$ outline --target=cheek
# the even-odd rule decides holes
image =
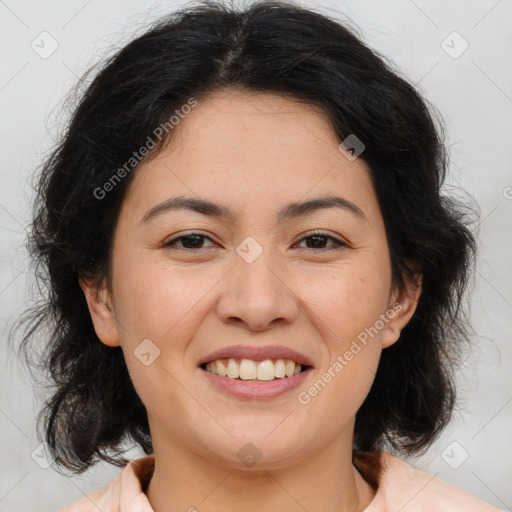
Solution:
[[[321,287],[317,283],[313,286],[314,281],[304,284],[303,295],[307,304],[312,308],[324,325],[323,331],[331,349],[342,350],[361,333],[375,325],[381,314],[386,311],[390,282],[390,276],[386,269],[375,264],[359,265],[347,263],[342,268],[330,273],[329,278],[323,278]]]
[[[206,313],[204,308],[208,306],[205,296],[218,279],[216,272],[210,282],[200,275],[163,265],[144,265],[138,266],[134,264],[122,271],[125,280],[118,282],[118,305],[115,313],[126,327],[123,331],[121,343],[127,367],[134,386],[149,414],[161,417],[163,421],[168,421],[169,410],[161,404],[172,405],[173,414],[179,415],[185,424],[192,411],[190,407],[190,395],[184,391],[183,385],[187,381],[190,361],[185,361],[188,346],[196,334],[199,318]]]
[[[197,335],[198,328],[212,306],[209,295],[224,272],[212,270],[201,272],[191,267],[171,265],[161,261],[154,264],[138,262],[134,258],[130,264],[118,267],[118,273],[125,278],[117,282],[116,316],[125,328],[120,330],[121,342],[126,363],[135,388],[148,409],[159,408],[163,397],[177,405],[183,390],[178,383],[186,381],[189,371],[196,369],[190,365],[195,359],[190,357],[188,347]],[[147,359],[153,362],[146,366]]]
[[[135,258],[129,263],[119,262],[118,273],[122,278],[117,280],[116,295],[116,315],[127,327],[133,340],[151,338],[162,341],[170,338],[178,341],[178,337],[172,334],[180,332],[179,338],[183,338],[183,330],[193,317],[197,315],[208,293],[218,280],[219,273],[214,269],[204,272],[190,266],[171,265],[164,261],[153,262]]]
[[[309,396],[324,395],[318,402],[335,404],[347,412],[355,413],[364,400],[373,382],[381,352],[381,341],[383,329],[382,314],[386,311],[389,285],[386,269],[373,265],[346,267],[335,274],[331,272],[331,278],[323,280],[325,286],[309,288],[303,292],[317,319],[317,328],[322,334],[329,357],[322,366],[315,389],[304,390]]]

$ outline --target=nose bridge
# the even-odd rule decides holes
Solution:
[[[296,317],[298,310],[297,297],[286,284],[278,259],[274,251],[259,244],[257,240],[251,237],[247,237],[237,246],[234,261],[234,269],[228,276],[229,283],[219,302],[218,313],[222,320],[226,322],[238,319],[246,323],[249,328],[259,330],[264,329],[275,320],[280,319],[290,322]]]
[[[280,293],[279,286],[280,281],[276,274],[279,265],[276,258],[272,256],[272,251],[269,249],[256,256],[254,260],[248,261],[242,257],[235,258],[235,267],[237,271],[236,289],[237,293],[244,294],[249,292],[249,296],[255,297],[261,295],[260,299],[272,300]]]

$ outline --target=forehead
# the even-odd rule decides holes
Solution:
[[[321,143],[319,150],[326,145],[337,147],[339,143],[335,134],[330,128],[328,117],[320,107],[296,98],[265,92],[254,92],[237,89],[222,89],[199,101],[193,111],[183,117],[173,135],[171,144],[178,152],[180,147],[187,149],[194,148],[198,151],[202,149],[209,151],[215,145],[215,151],[232,159],[244,156],[248,151],[261,153],[261,158],[270,157],[280,149],[283,153],[293,148],[307,151],[314,145]],[[310,144],[304,144],[306,138]]]
[[[242,212],[248,208],[287,202],[338,192],[352,202],[358,202],[361,209],[369,214],[377,205],[367,166],[361,158],[350,162],[339,149],[339,140],[332,129],[328,118],[321,108],[297,99],[270,93],[259,93],[236,90],[221,90],[202,100],[187,114],[182,117],[171,133],[172,137],[156,157],[141,165],[135,178],[131,193],[139,198],[139,202],[145,202],[143,196],[151,196],[151,202],[163,201],[172,195],[181,194],[196,196],[232,205],[232,210]]]

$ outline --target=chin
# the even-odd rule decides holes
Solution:
[[[205,440],[204,447],[218,462],[233,469],[264,470],[273,470],[282,468],[296,462],[302,456],[307,456],[307,451],[311,450],[311,444],[298,429],[284,428],[283,418],[265,418],[257,425],[252,417],[251,424],[245,428],[241,428],[241,424],[246,424],[247,420],[240,423],[230,430],[228,423],[223,424],[232,437],[227,434],[218,439],[218,443],[211,439],[211,432],[209,438]]]

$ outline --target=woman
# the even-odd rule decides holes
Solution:
[[[34,319],[24,346],[48,320],[52,328],[45,364],[58,387],[40,415],[57,465],[81,473],[100,459],[125,467],[118,478],[102,489],[68,506],[63,511],[294,510],[320,511],[497,510],[472,495],[413,468],[397,457],[425,452],[448,422],[455,402],[453,371],[468,330],[461,308],[476,244],[465,224],[462,205],[439,194],[447,166],[441,132],[423,98],[340,22],[286,2],[258,2],[238,11],[220,3],[208,2],[169,15],[110,59],[88,87],[58,148],[42,169],[32,240],[33,254],[46,271],[49,299]],[[121,455],[121,442],[127,438],[139,444],[148,456],[128,463]]]

